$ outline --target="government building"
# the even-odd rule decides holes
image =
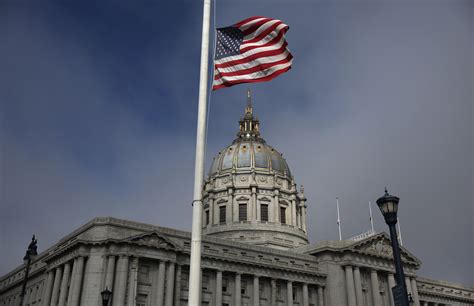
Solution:
[[[250,97],[245,112],[239,123],[237,138],[227,147],[215,155],[203,188],[202,286],[201,305],[230,306],[394,306],[391,289],[395,284],[395,271],[390,240],[387,234],[370,232],[348,240],[309,242],[306,223],[306,210],[308,203],[302,187],[298,188],[287,163],[280,152],[266,143],[260,134],[260,122],[254,117]],[[102,306],[101,292],[106,288],[112,291],[111,306],[176,306],[187,305],[191,232],[107,217],[98,217],[88,222],[33,258],[30,267],[23,305],[38,306]],[[424,278],[416,274],[422,262],[406,249],[401,247],[402,260],[406,277],[407,290],[413,298],[415,306],[474,305],[474,288],[458,284]],[[0,278],[0,306],[19,305],[25,268],[23,264]]]

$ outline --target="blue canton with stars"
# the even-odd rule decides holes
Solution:
[[[240,54],[240,46],[243,40],[244,35],[240,30],[234,27],[226,27],[217,29],[217,41],[215,59],[219,59],[230,56]]]

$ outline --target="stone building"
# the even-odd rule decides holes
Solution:
[[[386,233],[370,233],[349,240],[335,241],[322,241],[311,245],[308,241],[306,225],[306,198],[302,187],[298,189],[287,163],[280,153],[261,138],[259,121],[254,117],[252,107],[249,99],[236,140],[215,156],[203,189],[202,305],[243,306],[283,305],[296,306],[394,306],[390,288],[395,285],[391,245]],[[187,305],[191,233],[183,231],[108,217],[99,217],[90,221],[35,257],[31,264],[24,305],[62,306],[101,305],[100,292],[107,288],[113,291],[112,306],[171,306]],[[467,286],[423,278],[416,274],[422,262],[403,247],[402,254],[408,291],[412,294],[415,306],[454,305],[474,305],[474,289]],[[18,305],[25,269],[23,264],[0,278],[0,306]]]

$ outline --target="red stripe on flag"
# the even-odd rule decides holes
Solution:
[[[215,81],[221,78],[219,76],[225,77],[226,76],[235,76],[248,74],[259,71],[262,71],[276,65],[287,63],[294,57],[290,54],[288,54],[288,56],[284,59],[275,62],[269,63],[263,63],[250,68],[244,70],[240,70],[232,72],[219,72],[219,75],[214,77]]]
[[[254,32],[262,25],[270,21],[273,21],[270,19],[266,19],[258,21],[253,24],[248,28],[242,31],[242,33],[245,37],[246,36]]]
[[[285,68],[281,70],[276,71],[272,74],[271,75],[256,79],[246,79],[238,80],[230,82],[225,82],[219,85],[213,86],[213,90],[216,90],[225,87],[230,87],[237,84],[244,83],[252,83],[269,81],[283,73],[286,72],[291,69],[291,66]]]
[[[252,39],[247,41],[243,40],[245,41],[242,43],[248,44],[257,42],[261,40],[265,37],[270,33],[276,29],[282,22],[280,21],[281,22],[276,22],[276,23],[272,25],[268,28],[260,33],[259,35]]]
[[[286,32],[288,28],[289,27],[284,27],[277,35],[277,36],[268,42],[262,45],[253,46],[245,47],[240,49],[241,54],[242,54],[250,50],[252,50],[258,48],[267,47],[276,44],[282,37]],[[245,44],[247,44],[246,42]]]
[[[221,68],[225,68],[244,63],[249,62],[258,58],[263,57],[270,56],[274,56],[283,53],[286,49],[287,45],[286,40],[281,47],[279,49],[267,51],[256,53],[244,58],[219,64],[215,64],[215,69]]]

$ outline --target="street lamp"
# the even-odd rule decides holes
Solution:
[[[394,260],[395,262],[396,277],[397,285],[392,289],[395,305],[406,306],[410,306],[407,291],[401,258],[396,229],[397,217],[399,198],[389,194],[385,187],[385,194],[376,201],[377,204],[384,217],[385,221],[389,227]]]
[[[103,303],[101,304],[104,306],[108,306],[109,304],[110,299],[112,295],[112,291],[110,291],[106,286],[106,288],[105,290],[101,292],[102,300]]]
[[[20,306],[23,306],[25,294],[26,294],[26,287],[28,279],[29,269],[32,258],[33,260],[37,255],[37,241],[35,237],[35,235],[33,235],[32,239],[29,245],[25,255],[23,259],[25,264],[25,272],[23,281],[22,285],[22,289],[20,295]]]

